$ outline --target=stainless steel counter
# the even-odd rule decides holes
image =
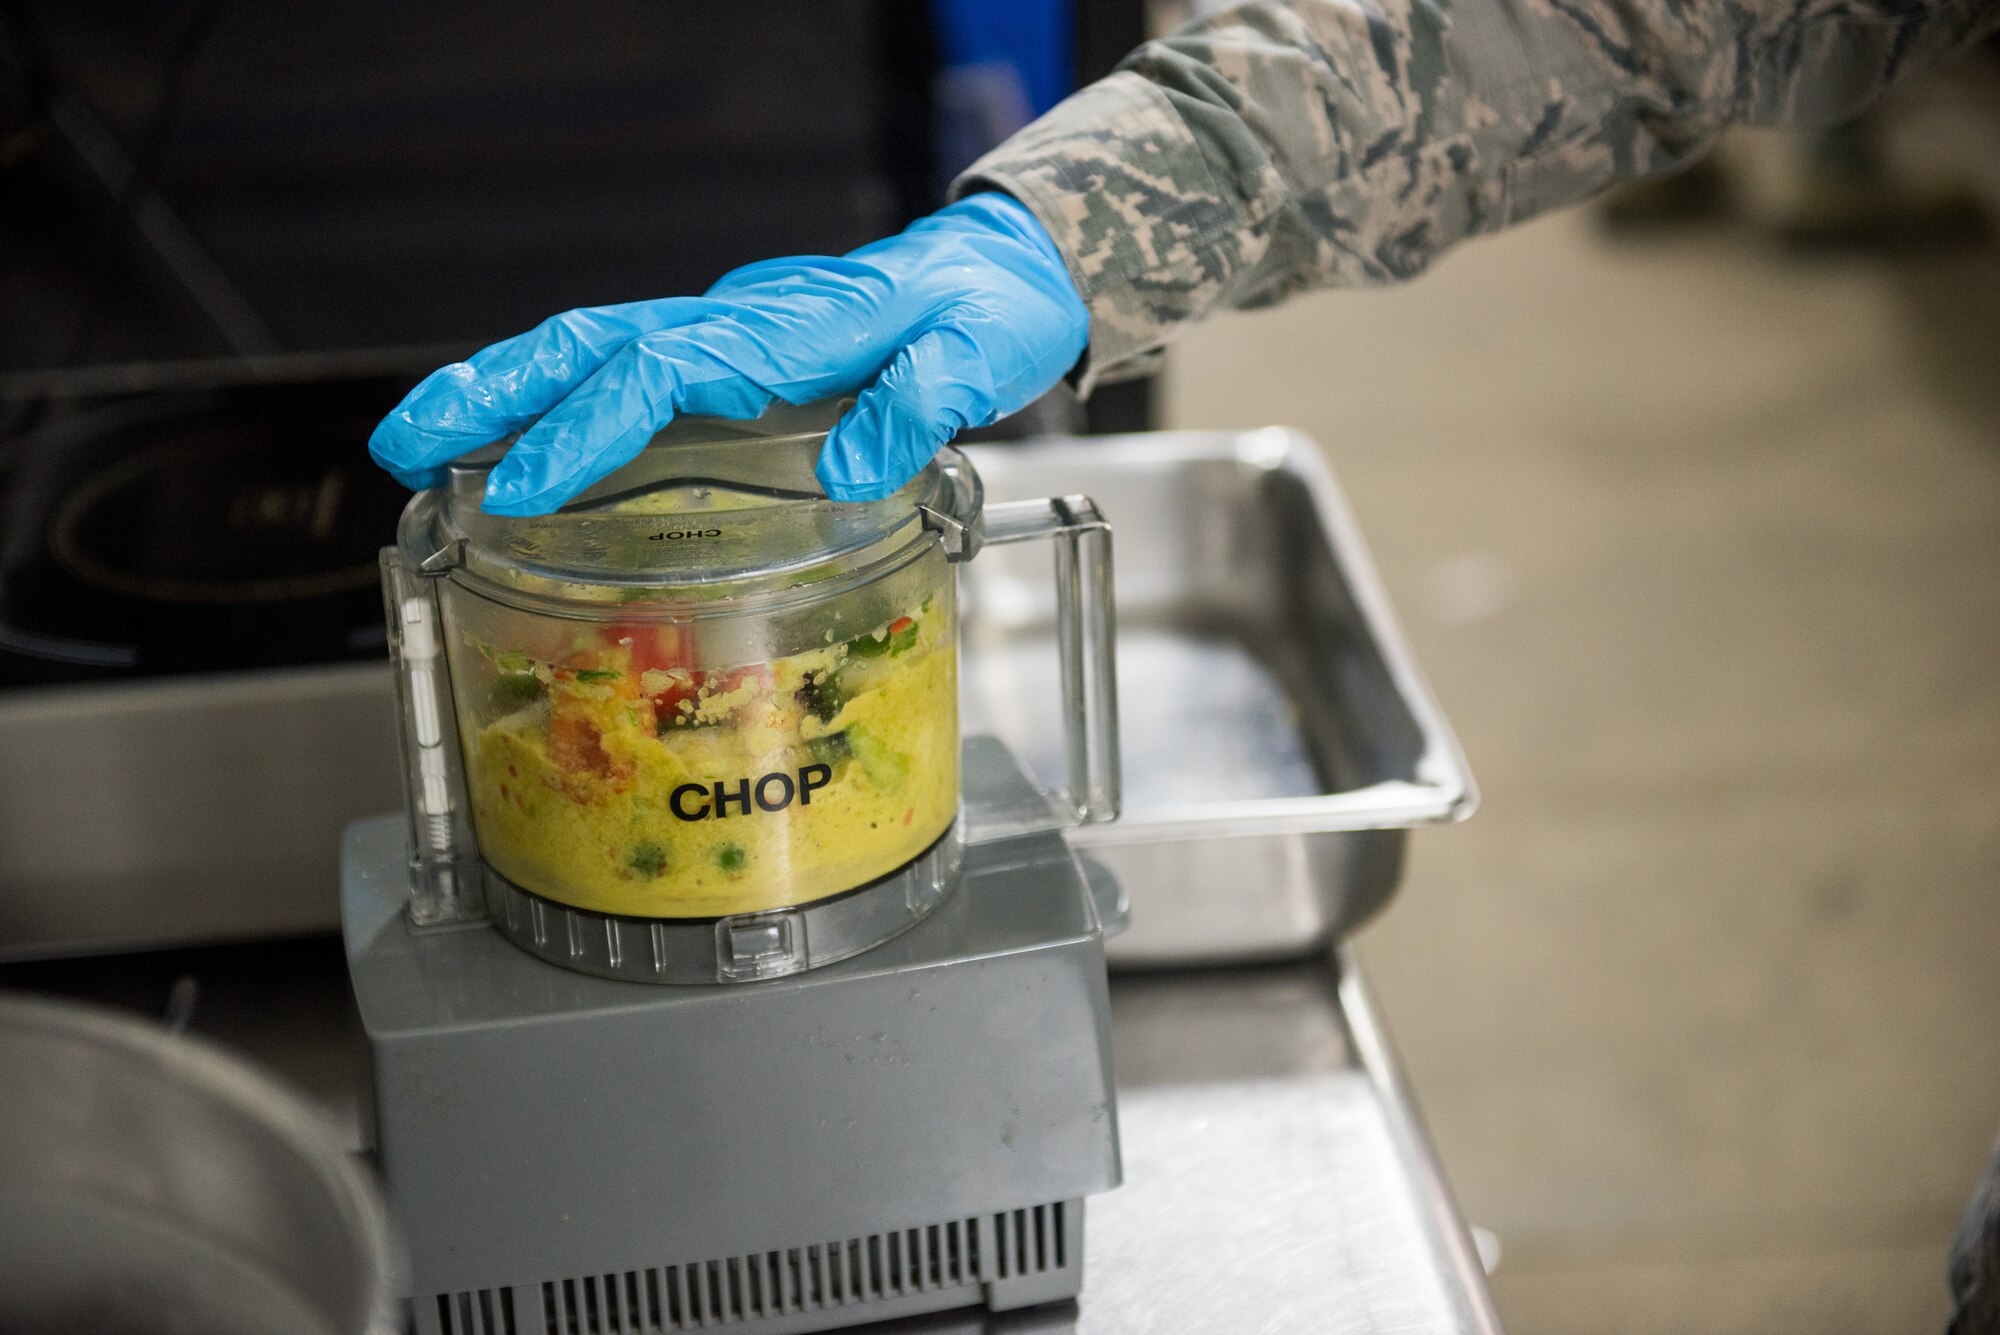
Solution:
[[[1483,1273],[1442,1181],[1428,1141],[1399,1083],[1359,975],[1345,959],[1335,964],[1117,978],[1113,988],[1114,1037],[1127,1182],[1121,1190],[1091,1201],[1086,1222],[1086,1291],[1072,1328],[1088,1332],[1196,1331],[1441,1333],[1497,1331]]]
[[[1352,962],[1337,955],[1323,963],[1115,976],[1111,995],[1127,1185],[1090,1202],[1086,1218],[1087,1285],[1082,1303],[1001,1316],[964,1312],[870,1328],[885,1335],[1074,1331],[1102,1335],[1148,1332],[1366,1332],[1370,1335],[1481,1335],[1499,1330],[1480,1270]],[[362,1139],[360,1043],[337,943],[314,941],[159,955],[0,967],[0,986],[55,990],[157,1011],[177,976],[190,973],[200,982],[192,1026],[247,1050],[318,1098],[352,1144]]]
[[[978,1335],[1025,1332],[1131,1335],[1189,1332],[1330,1333],[1337,1335],[1498,1335],[1485,1278],[1393,1066],[1364,988],[1349,960],[1321,964],[1114,977],[1112,997],[1126,1185],[1087,1205],[1085,1294],[1080,1303],[1027,1313],[962,1312],[867,1329],[885,1335]]]

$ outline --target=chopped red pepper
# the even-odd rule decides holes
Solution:
[[[603,748],[601,735],[596,727],[584,719],[559,715],[551,716],[549,728],[549,756],[557,767],[571,774],[590,773],[603,777],[611,777],[614,763]]]
[[[686,723],[691,718],[692,710],[683,710],[680,706],[685,702],[698,701],[699,691],[697,683],[691,679],[685,682],[676,682],[663,691],[648,698],[656,721],[656,728]]]
[[[607,645],[624,647],[630,652],[627,661],[628,670],[636,676],[650,670],[693,669],[697,660],[693,627],[673,623],[659,624],[612,623],[605,626],[599,634]]]

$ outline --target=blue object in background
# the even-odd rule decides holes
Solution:
[[[1069,0],[931,0],[941,65],[934,90],[937,116],[936,149],[940,190],[971,162],[1066,96],[1074,87],[1075,54],[1074,23]]]
[[[1074,89],[1074,20],[1069,0],[931,0],[945,67],[1009,65],[1015,73],[1030,117],[1042,114]]]

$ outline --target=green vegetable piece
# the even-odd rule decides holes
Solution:
[[[729,844],[720,849],[715,857],[719,868],[726,873],[734,873],[742,871],[747,861],[747,854],[740,846]]]
[[[597,683],[617,681],[623,674],[616,670],[604,669],[583,669],[575,672],[574,676],[577,681],[585,683]]]
[[[489,655],[496,666],[504,673],[532,673],[533,661],[524,651],[513,650]]]
[[[860,636],[848,643],[848,648],[851,655],[862,658],[874,658],[886,655],[893,656],[904,652],[915,645],[920,628],[914,619],[899,617],[897,621],[908,621],[900,629],[887,631],[878,637],[872,633]]]
[[[809,713],[823,722],[831,721],[846,704],[846,694],[842,690],[833,672],[822,670],[808,673],[795,695],[800,705]]]
[[[648,841],[635,845],[626,864],[634,872],[648,879],[658,878],[665,870],[667,863],[666,851],[658,844]]]
[[[846,732],[842,731],[811,739],[807,743],[807,749],[813,761],[831,766],[849,758],[853,754]]]
[[[900,791],[908,777],[911,765],[909,757],[883,743],[864,727],[857,725],[844,730],[853,756],[876,789],[886,792]]]
[[[508,712],[539,699],[543,692],[543,683],[531,672],[505,671],[496,678],[493,691],[495,707],[504,712]]]

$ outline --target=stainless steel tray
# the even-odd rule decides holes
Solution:
[[[341,830],[350,820],[395,807],[400,799],[393,688],[385,665],[357,664],[0,691],[0,960],[324,931],[337,927],[337,857]]]
[[[1125,810],[1118,823],[1076,831],[1072,842],[1118,874],[1132,900],[1132,928],[1110,944],[1114,965],[1161,965],[1277,958],[1312,953],[1384,905],[1399,879],[1408,827],[1463,819],[1476,805],[1475,787],[1454,737],[1411,656],[1359,533],[1317,445],[1297,432],[1274,428],[1248,432],[1179,432],[969,448],[991,500],[1082,493],[1096,500],[1114,527]],[[999,735],[1042,777],[1063,773],[1050,588],[1045,551],[999,546],[964,567],[966,731]]]

